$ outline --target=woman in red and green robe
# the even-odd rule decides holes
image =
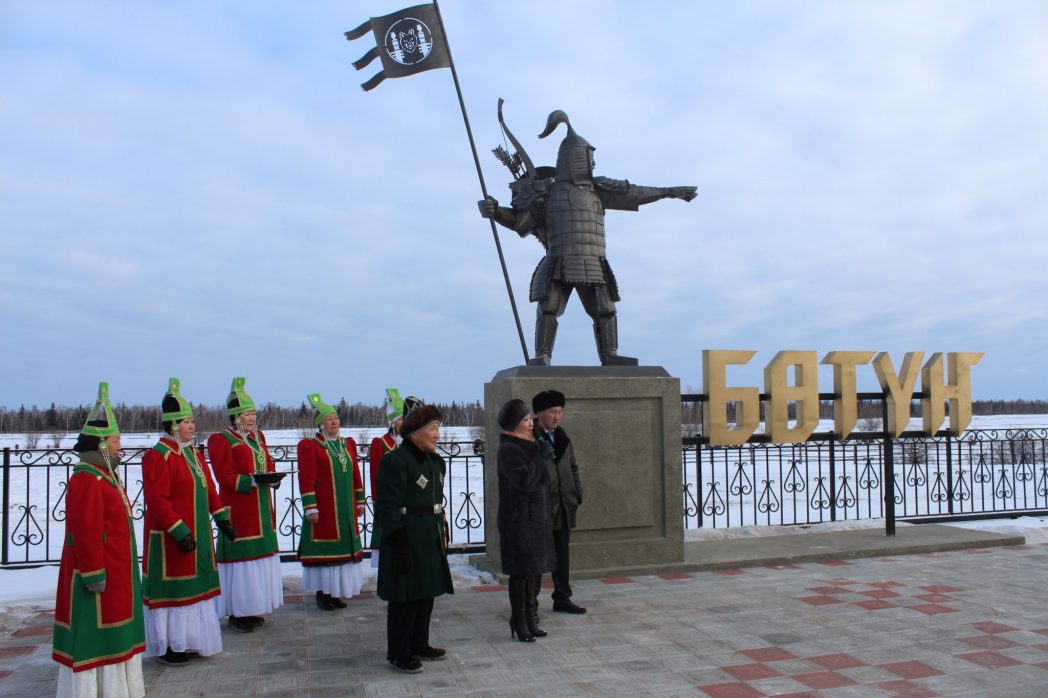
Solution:
[[[222,592],[218,602],[218,616],[228,615],[230,627],[237,632],[252,632],[266,621],[263,617],[283,604],[282,580],[275,527],[276,523],[272,491],[279,483],[256,477],[261,474],[276,472],[275,464],[267,448],[264,434],[256,429],[257,416],[254,403],[244,390],[244,379],[237,377],[226,401],[231,427],[208,438],[207,450],[223,504],[229,508],[230,519],[236,531],[235,542],[219,538],[216,551]]]
[[[165,433],[158,442],[143,458],[143,491],[146,504],[143,567],[143,596],[147,647],[146,656],[155,656],[168,665],[181,665],[189,661],[190,652],[204,657],[222,652],[221,630],[216,605],[220,587],[210,522],[212,516],[225,537],[233,541],[236,535],[227,510],[219,498],[203,453],[192,445],[196,429],[191,406],[180,394],[178,380],[173,377],[162,403],[162,416]]]
[[[66,492],[66,529],[56,597],[52,658],[59,663],[58,698],[89,696],[139,698],[145,694],[140,655],[145,649],[145,642],[136,546],[130,503],[116,470],[121,448],[118,427],[108,401],[108,386],[100,385],[99,398],[74,447],[82,459],[74,466]]]
[[[302,590],[315,592],[317,606],[324,611],[347,606],[340,600],[358,594],[363,584],[363,572],[360,565],[363,551],[357,519],[364,511],[364,489],[357,458],[357,446],[353,439],[340,437],[340,421],[336,410],[322,401],[319,394],[312,394],[307,396],[315,410],[314,420],[319,429],[314,437],[300,441],[298,445],[298,476],[305,518],[299,547],[299,559],[303,567]]]

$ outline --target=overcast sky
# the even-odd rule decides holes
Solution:
[[[329,399],[379,403],[388,385],[433,401],[481,399],[483,382],[523,360],[489,225],[476,211],[480,188],[449,70],[438,70],[359,89],[378,64],[356,72],[350,64],[374,44],[370,37],[347,43],[342,32],[413,3],[384,1],[187,3],[9,0],[0,5],[0,298],[1,406],[91,403],[99,380],[109,380],[114,401],[157,403],[174,375],[191,401],[219,404],[237,374],[257,401],[296,404],[316,390]],[[692,203],[670,200],[607,216],[608,256],[620,283],[620,351],[679,376],[683,389],[700,390],[702,349],[757,349],[750,367],[729,373],[731,384],[761,386],[763,366],[781,349],[889,351],[898,367],[905,352],[984,351],[972,374],[974,398],[1047,398],[1048,337],[1048,4],[1042,0],[637,2],[443,0],[443,15],[488,188],[507,204],[509,173],[489,152],[502,143],[495,103],[503,96],[507,123],[538,164],[552,164],[563,132],[538,140],[549,111],[561,108],[596,149],[597,174],[647,185],[696,185],[700,194]],[[542,246],[499,229],[530,352],[535,311],[526,290]],[[554,364],[597,363],[590,321],[574,297],[561,323]],[[875,388],[873,368],[863,367],[859,387]],[[819,388],[831,391],[830,372],[823,371]]]

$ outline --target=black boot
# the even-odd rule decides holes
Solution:
[[[526,624],[531,634],[537,638],[545,637],[549,634],[538,626],[538,615],[537,610],[538,606],[537,595],[538,584],[542,577],[528,576],[525,581],[526,585],[525,600],[525,618]]]
[[[524,609],[527,590],[527,582],[525,577],[516,577],[510,576],[508,586],[511,609],[510,625],[511,629],[511,639],[515,637],[522,642],[534,642],[535,638],[528,628],[525,617]]]
[[[316,591],[316,605],[320,610],[331,611],[335,610],[336,607],[332,601],[331,597],[322,591]]]

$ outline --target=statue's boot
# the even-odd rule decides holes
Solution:
[[[602,366],[637,366],[639,361],[635,358],[617,354],[618,347],[617,326],[617,316],[613,315],[600,318],[594,325],[594,329],[598,352]]]
[[[528,361],[528,365],[549,366],[558,325],[558,318],[553,315],[540,315],[536,321],[535,332],[535,356]]]

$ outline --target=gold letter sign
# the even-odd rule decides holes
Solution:
[[[946,400],[949,400],[950,433],[957,437],[967,428],[971,418],[971,398],[970,367],[981,360],[983,352],[952,352],[948,355],[949,375],[949,385],[943,385],[942,353],[934,353],[922,369],[922,387],[926,395],[922,400],[922,409],[923,431],[927,434],[934,434],[943,423],[945,416],[944,409]]]
[[[857,413],[856,367],[871,361],[886,401],[887,413],[886,433],[893,438],[900,436],[908,425],[917,378],[922,379],[922,434],[933,437],[945,419],[948,407],[950,433],[958,437],[967,429],[972,416],[970,368],[982,360],[983,352],[948,352],[948,381],[943,378],[943,353],[934,353],[922,368],[923,351],[905,353],[900,372],[896,372],[888,352],[856,351],[833,351],[826,354],[820,363],[833,366],[834,388],[833,398],[834,434],[838,440],[846,440],[856,426]],[[815,351],[779,351],[765,369],[765,431],[773,443],[803,443],[819,425],[818,359]],[[760,394],[755,387],[727,387],[726,366],[746,365],[757,352],[750,350],[702,350],[703,381],[708,403],[703,410],[703,431],[711,446],[736,446],[746,443],[760,423]],[[728,406],[734,402],[736,426],[728,428]],[[795,410],[795,423],[790,426],[789,411],[792,402]],[[793,366],[793,385],[788,381]]]
[[[819,407],[817,377],[817,356],[815,351],[779,351],[765,369],[765,391],[768,395],[765,408],[766,428],[773,443],[800,443],[806,440],[817,427],[819,422]],[[788,411],[790,402],[795,402],[796,422],[794,427],[789,426]],[[787,382],[787,373],[790,366],[795,366],[795,381],[792,387]]]
[[[757,352],[752,350],[703,350],[703,382],[708,401],[703,413],[703,433],[708,436],[710,445],[719,446],[744,444],[759,425],[759,393],[756,387],[726,388],[726,365],[745,365]],[[735,402],[736,426],[729,429],[727,425],[727,407],[729,402]]]

